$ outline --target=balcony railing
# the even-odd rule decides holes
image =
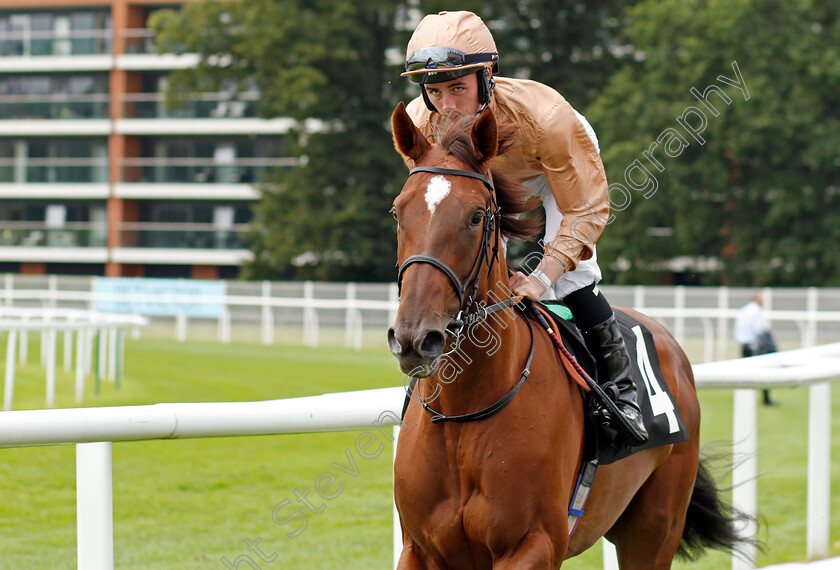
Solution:
[[[155,42],[155,35],[154,30],[147,28],[132,28],[123,30],[122,34],[125,42],[125,54],[154,54],[158,51]]]
[[[110,98],[109,94],[69,95],[39,95],[26,95],[4,96],[0,97],[0,120],[41,119],[109,119],[109,104]]]
[[[112,48],[112,30],[82,30],[57,33],[53,31],[25,31],[9,31],[0,33],[0,57],[27,56],[64,56],[87,55],[110,55]]]
[[[119,243],[121,247],[157,248],[176,249],[246,249],[240,234],[249,228],[249,224],[235,224],[225,227],[207,223],[166,223],[137,222],[120,224]]]
[[[0,220],[0,246],[43,247],[105,247],[107,243],[107,223],[75,222],[68,222],[59,227],[49,226],[43,222],[16,222]]]
[[[270,159],[266,158],[240,159],[222,162],[212,159],[151,159],[143,158],[123,160],[121,164],[121,182],[156,183],[173,183],[177,184],[190,183],[243,184],[251,184],[259,182],[265,174],[276,168],[298,166],[301,160],[295,157]]]
[[[164,95],[157,93],[137,93],[123,96],[123,116],[127,118],[158,118],[162,119],[177,118],[256,118],[259,94],[253,93],[242,94],[234,99],[223,93],[206,93],[171,108],[166,105]]]
[[[37,159],[27,158],[23,159],[7,158],[0,158],[0,183],[108,183],[108,158],[96,159],[49,158]]]

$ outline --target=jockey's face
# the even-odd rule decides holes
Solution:
[[[431,102],[442,115],[447,117],[454,114],[469,115],[477,113],[480,107],[477,73],[471,73],[465,76],[446,82],[428,84],[424,86]]]

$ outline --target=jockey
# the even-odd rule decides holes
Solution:
[[[586,120],[554,89],[533,81],[496,76],[499,58],[492,34],[480,18],[471,12],[457,11],[427,15],[419,24],[408,43],[404,76],[420,85],[421,94],[406,107],[416,126],[427,136],[440,131],[447,121],[478,113],[489,105],[498,121],[516,123],[522,136],[511,151],[490,161],[492,170],[506,174],[540,193],[546,213],[544,253],[538,267],[527,275],[517,271],[510,278],[512,294],[538,300],[550,288],[570,309],[589,349],[599,362],[599,382],[632,427],[636,444],[649,438],[637,401],[637,389],[631,375],[630,359],[611,306],[596,285],[602,278],[595,255],[595,242],[609,219],[608,187],[594,131]]]

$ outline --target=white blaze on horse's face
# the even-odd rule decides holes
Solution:
[[[428,206],[429,211],[433,216],[437,206],[449,193],[451,189],[451,182],[439,174],[430,180],[428,184],[425,196],[425,200]]]

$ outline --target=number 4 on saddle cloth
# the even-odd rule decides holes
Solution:
[[[630,357],[633,379],[636,384],[638,401],[649,436],[649,441],[639,447],[630,447],[623,442],[613,427],[606,425],[593,415],[597,403],[592,392],[583,392],[587,424],[587,445],[584,461],[597,460],[598,464],[603,465],[615,462],[643,449],[682,442],[688,440],[688,434],[667,383],[664,378],[651,334],[644,326],[619,309],[614,309],[615,314]],[[559,301],[549,301],[542,304],[553,319],[555,329],[568,350],[587,374],[594,378],[596,374],[595,360],[586,348],[583,338],[574,323],[569,309]]]

